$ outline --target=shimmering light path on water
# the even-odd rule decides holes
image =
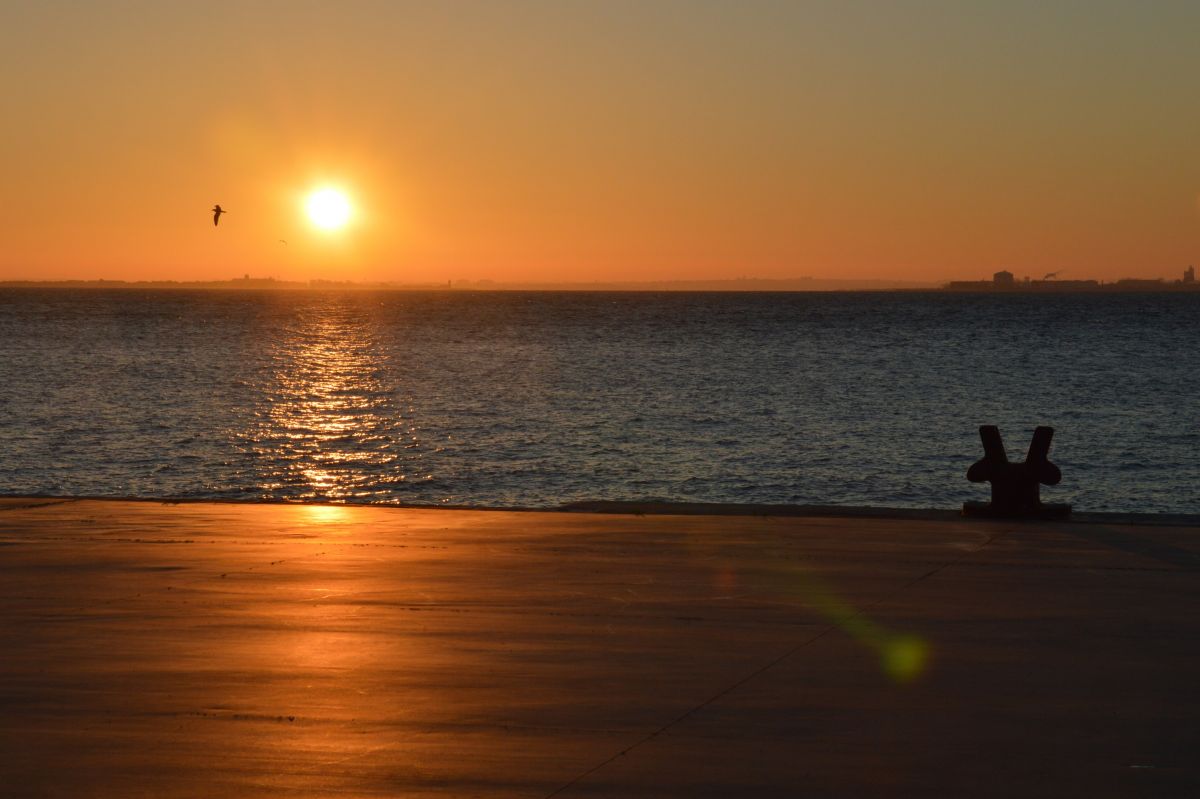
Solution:
[[[1037,423],[1057,428],[1052,457],[1064,469],[1063,485],[1044,493],[1087,510],[1200,512],[1200,433],[1195,422],[1200,386],[1200,352],[1192,338],[1200,305],[1197,295],[967,296],[936,294],[266,293],[0,290],[0,492],[167,497],[332,499],[341,501],[551,506],[583,498],[949,507],[987,492],[964,481],[965,468],[981,453],[975,428],[982,423],[1000,424],[1012,456],[1019,457]]]

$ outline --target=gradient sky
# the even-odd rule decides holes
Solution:
[[[800,276],[929,280],[981,278],[1005,267],[1022,276],[1064,270],[1063,278],[1171,277],[1200,258],[1200,2],[853,2],[557,1],[543,2],[68,2],[0,0],[0,209],[0,278],[221,279],[239,275],[366,280],[606,280]],[[333,234],[313,229],[299,209],[305,192],[325,182],[343,186],[358,211],[351,227]],[[214,230],[208,209],[219,201],[230,212]]]

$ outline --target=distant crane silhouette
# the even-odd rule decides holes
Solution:
[[[1054,272],[1046,274],[1043,278],[1043,280],[1049,280],[1056,277],[1066,271],[1065,269]]]
[[[213,208],[213,222],[214,226],[217,226],[221,215],[222,214],[227,212],[223,210],[219,204],[215,204]]]

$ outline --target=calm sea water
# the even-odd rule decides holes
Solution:
[[[987,487],[967,483],[964,470],[981,455],[977,425],[1000,424],[1012,458],[1020,457],[1038,423],[1057,428],[1051,458],[1063,468],[1063,483],[1042,495],[1087,510],[1200,512],[1200,350],[1197,346],[1200,294],[1019,296],[908,294],[302,293],[4,290],[0,292],[0,493],[171,497],[324,499],[350,502],[549,506],[586,498],[944,507],[987,496]]]

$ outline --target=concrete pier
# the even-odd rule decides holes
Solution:
[[[1200,527],[1098,523],[988,521],[909,514],[904,518],[510,512],[366,507],[0,499],[0,795],[27,797],[410,797],[1199,796]]]

